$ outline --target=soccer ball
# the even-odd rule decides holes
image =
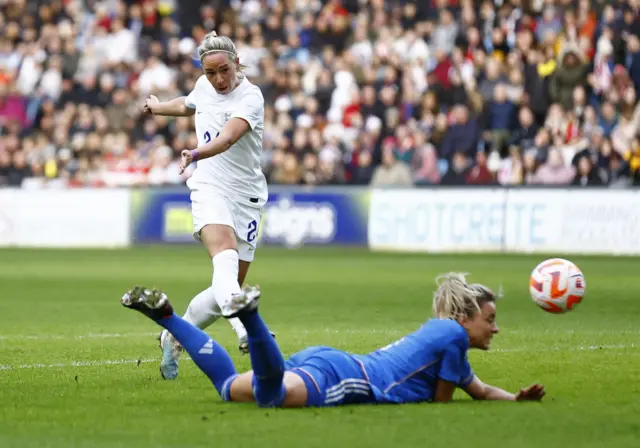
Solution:
[[[583,273],[577,266],[568,260],[557,258],[553,258],[540,263],[531,273],[529,286],[531,297],[536,304],[545,311],[556,314],[564,313],[572,310],[584,297],[586,285]]]

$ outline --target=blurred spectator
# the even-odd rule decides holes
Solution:
[[[539,126],[535,121],[535,117],[531,109],[527,107],[522,107],[518,113],[518,121],[514,131],[508,137],[506,143],[507,146],[516,146],[526,150],[535,147],[536,143],[535,144],[536,136],[539,131]]]
[[[572,184],[578,186],[602,186],[603,182],[598,172],[594,167],[591,158],[587,156],[583,156],[578,159],[577,166],[577,171],[573,180]]]
[[[452,158],[452,162],[450,163],[446,172],[442,178],[441,183],[443,185],[450,185],[454,186],[467,184],[466,183],[470,167],[469,159],[465,153],[461,152],[455,152]]]
[[[451,117],[451,123],[445,135],[440,154],[442,158],[448,159],[452,159],[454,154],[464,155],[466,157],[474,157],[477,149],[478,137],[478,126],[475,118],[470,117],[469,111],[467,107],[463,105],[458,105],[452,110]]]
[[[525,181],[524,170],[524,164],[520,150],[517,146],[510,146],[509,151],[509,155],[501,161],[498,167],[497,179],[499,184],[507,186],[520,185]],[[535,162],[535,157],[532,152],[529,152],[530,156]],[[499,157],[495,151],[492,154],[493,158]]]
[[[494,183],[494,177],[487,165],[488,161],[487,154],[484,152],[478,152],[476,156],[475,164],[468,172],[465,179],[465,183],[471,185],[488,185]]]
[[[572,165],[567,166],[564,161],[560,150],[556,148],[552,148],[549,152],[547,161],[534,171],[532,177],[528,182],[532,184],[559,185],[567,185],[573,180],[576,170]]]
[[[273,175],[272,179],[275,183],[296,185],[301,183],[302,177],[302,172],[295,155],[290,153],[283,156],[283,161],[281,165],[277,167]]]
[[[633,185],[640,185],[640,138],[635,137],[633,144],[633,149],[626,154],[625,157],[628,161],[629,171],[632,178]]]
[[[587,66],[583,61],[583,57],[576,44],[566,43],[563,47],[561,53],[558,58],[558,64],[550,79],[549,88],[552,101],[560,104],[566,110],[572,109],[573,105],[573,92],[575,88],[583,83],[586,77]]]
[[[416,185],[429,185],[438,184],[440,180],[440,173],[438,167],[437,151],[434,145],[427,142],[425,133],[417,132],[415,135],[415,152],[411,164],[413,171],[413,180]]]
[[[388,148],[383,151],[382,158],[382,163],[374,170],[370,185],[373,187],[400,186],[412,186],[413,182],[410,170],[406,163],[396,160],[392,150]]]
[[[532,1],[409,0],[400,2],[340,0],[261,2],[256,0],[187,2],[148,0],[142,2],[121,0],[28,2],[23,0],[1,3],[0,26],[5,37],[0,44],[0,184],[33,188],[171,185],[185,182],[193,168],[180,177],[175,169],[181,149],[196,147],[192,118],[142,117],[140,107],[146,95],[154,94],[163,99],[188,94],[202,72],[194,52],[201,38],[212,29],[235,40],[247,76],[263,90],[266,103],[263,166],[270,183],[317,185],[336,184],[377,185],[492,184],[606,184],[617,187],[640,184],[638,134],[640,130],[640,22],[638,1]]]
[[[516,113],[516,107],[507,97],[507,87],[503,84],[497,84],[494,89],[493,99],[487,103],[485,110],[484,124],[487,134],[488,139],[491,143],[491,147],[498,151],[502,151],[505,144],[512,134]]]

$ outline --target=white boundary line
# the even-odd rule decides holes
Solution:
[[[138,364],[154,362],[159,362],[159,359],[149,359],[129,360],[122,359],[118,360],[80,361],[74,361],[67,363],[41,364],[0,365],[0,371],[8,371],[24,369],[40,369],[82,367],[97,367],[117,365]],[[608,351],[640,348],[640,344],[635,344],[596,345],[571,347],[567,348],[559,347],[552,347],[540,349],[530,349],[534,352],[566,352],[589,351],[597,351],[601,350]],[[526,348],[516,348],[512,349],[499,349],[491,350],[490,353],[510,353],[525,352],[530,350]],[[187,356],[183,360],[190,360]],[[285,358],[289,355],[284,354]]]
[[[74,340],[97,339],[107,339],[128,338],[158,336],[161,331],[160,327],[156,332],[124,333],[91,333],[84,335],[24,335],[20,334],[8,335],[0,335],[0,341],[41,340]],[[411,332],[411,330],[369,329],[344,329],[326,328],[315,330],[298,330],[288,331],[289,334],[298,335],[311,335],[320,333],[333,334],[356,335],[372,335],[403,336]],[[534,331],[514,329],[510,329],[508,334],[513,335],[527,334],[528,335],[537,334],[546,335],[548,334],[561,336],[574,335],[594,335],[598,336],[609,335],[623,335],[632,334],[640,337],[640,331],[629,329],[610,331],[580,331],[568,330],[562,331],[550,330]]]
[[[92,333],[84,335],[8,335],[0,335],[0,340],[68,340],[98,339],[119,338],[130,338],[135,337],[158,336],[161,330],[155,332],[139,333]]]
[[[154,359],[128,360],[121,359],[123,360],[112,360],[90,361],[75,361],[68,363],[40,364],[3,365],[0,365],[0,371],[5,371],[23,369],[37,369],[60,368],[81,367],[104,366],[128,364],[145,363],[158,361]]]

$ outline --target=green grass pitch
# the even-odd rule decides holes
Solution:
[[[144,317],[119,305],[122,292],[137,283],[164,288],[181,314],[192,297],[210,283],[210,263],[200,247],[146,247],[127,250],[0,250],[0,447],[332,447],[569,447],[632,447],[640,441],[640,299],[637,292],[640,264],[639,258],[569,257],[584,270],[588,295],[573,313],[552,316],[537,308],[528,296],[528,273],[546,256],[376,254],[358,249],[260,249],[248,280],[263,287],[262,311],[286,356],[309,345],[329,345],[359,353],[376,349],[415,329],[430,316],[434,276],[452,270],[472,272],[472,280],[503,288],[505,296],[497,308],[500,330],[489,353],[470,352],[470,362],[481,379],[512,391],[536,381],[545,384],[548,395],[542,403],[474,402],[457,392],[456,402],[444,405],[363,406],[327,409],[267,410],[250,405],[222,403],[205,376],[189,361],[183,361],[178,381],[161,381],[158,370],[159,352],[155,338],[160,329]],[[220,321],[208,330],[231,352],[239,369],[249,368],[249,358],[237,353],[235,335],[226,321]]]

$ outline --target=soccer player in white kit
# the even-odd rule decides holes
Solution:
[[[187,96],[163,102],[151,95],[144,104],[144,112],[167,116],[195,116],[195,126],[198,142],[197,150],[182,150],[180,174],[192,163],[197,163],[196,169],[187,182],[191,192],[194,237],[206,247],[214,267],[211,286],[192,299],[183,318],[203,330],[218,319],[234,295],[241,294],[241,288],[255,253],[257,235],[262,209],[268,198],[267,182],[261,168],[262,139],[264,127],[264,99],[259,88],[251,83],[242,72],[235,45],[230,38],[212,32],[207,34],[197,50],[204,73],[197,81],[192,92]],[[164,379],[175,379],[178,373],[178,359],[181,347],[165,329],[159,338],[163,354],[160,370]],[[231,319],[230,323],[238,335],[240,351],[247,353],[247,332],[239,319]]]

